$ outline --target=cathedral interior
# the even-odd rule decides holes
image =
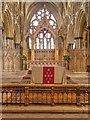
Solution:
[[[72,105],[74,103],[78,105],[85,104],[87,105],[88,94],[90,93],[89,86],[90,74],[90,1],[86,2],[85,1],[79,2],[70,2],[67,0],[67,2],[21,2],[1,2],[0,5],[0,42],[1,66],[2,70],[0,72],[1,76],[0,77],[0,89],[2,86],[2,91],[0,90],[2,97],[2,104],[9,105],[24,104],[27,106],[32,103],[40,104],[40,102],[46,104],[51,104],[52,106],[56,103],[64,104],[65,103],[69,104],[69,101]],[[67,81],[67,85],[57,84],[50,85],[50,84],[44,85],[38,84],[32,84],[32,70],[33,66],[37,67],[44,66],[53,66],[64,67]],[[68,96],[66,101],[64,93]],[[12,96],[16,97],[15,101]],[[6,108],[3,107],[4,113]],[[40,70],[37,75],[39,75]],[[49,98],[46,97],[49,96]]]
[[[10,2],[6,3],[2,3],[2,37],[3,41],[2,42],[2,70],[5,71],[12,71],[21,70],[23,64],[21,64],[20,58],[20,54],[26,55],[27,59],[27,69],[28,69],[34,64],[44,64],[43,62],[46,58],[46,64],[54,64],[63,65],[64,61],[63,60],[63,56],[67,54],[71,57],[70,63],[69,70],[73,72],[86,72],[89,68],[90,70],[90,50],[89,52],[90,44],[90,12],[89,7],[90,7],[88,2],[82,3],[52,3],[48,2],[44,3],[21,3],[17,2],[13,3]]]

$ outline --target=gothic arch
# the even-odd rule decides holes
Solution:
[[[74,34],[75,32],[74,37],[75,37],[79,39],[80,43],[79,44],[80,46],[78,47],[82,48],[86,48],[87,46],[87,36],[86,29],[87,23],[86,14],[84,10],[82,9],[80,9],[76,17],[75,25]]]
[[[86,22],[86,15],[84,13],[81,17],[80,25],[79,32],[79,36],[83,36],[83,32],[86,27],[87,23]]]
[[[38,3],[32,3],[29,7],[27,11],[27,13],[26,17],[27,15],[25,25],[27,30],[26,31],[29,29],[29,23],[34,13],[36,13],[41,7],[41,9],[45,6],[52,14],[53,12],[54,17],[56,18],[58,27],[60,26],[60,20],[59,13],[57,7],[54,3],[44,2],[39,2],[41,3],[37,2]]]
[[[47,19],[44,27],[44,25],[41,25],[40,24],[39,28],[37,28],[35,35],[36,36],[41,30],[45,28],[49,31],[50,31],[55,38],[56,34],[55,36],[55,31],[53,31],[53,30],[50,25],[49,26]],[[42,22],[42,24],[44,23],[44,19]]]
[[[55,17],[52,12],[50,12],[44,5],[43,8],[39,8],[39,10],[32,14],[34,15],[29,17],[31,17],[31,20],[29,21],[30,25],[28,26],[30,26],[28,30],[29,30],[29,34],[28,32],[25,37],[26,39],[24,40],[27,40],[27,37],[30,36],[31,40],[33,40],[32,44],[33,46],[36,40],[37,35],[42,31],[45,29],[52,34],[52,35],[54,39],[54,46],[58,46],[56,44],[59,42],[57,41],[56,43],[56,39],[58,34],[57,21]],[[33,24],[36,22],[37,22],[37,25]],[[28,43],[30,42],[25,41]],[[53,22],[53,24],[50,23]]]
[[[12,17],[11,12],[7,9],[4,14],[3,17],[4,27],[6,35],[7,36],[8,36],[12,37],[13,35],[13,28]]]
[[[75,23],[75,27],[74,31],[75,37],[82,37],[83,31],[83,30],[85,27],[87,22],[86,19],[86,14],[84,10],[82,9],[80,9],[76,16]]]

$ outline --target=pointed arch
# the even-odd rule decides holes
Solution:
[[[52,10],[48,10],[46,6],[47,3],[46,2],[45,6],[41,7],[41,8],[39,7],[38,11],[37,11],[34,13],[33,14],[31,17],[30,21],[28,22],[30,23],[29,28],[29,34],[26,36],[31,36],[29,37],[33,39],[34,40],[30,43],[33,44],[39,47],[35,47],[34,45],[34,48],[41,49],[55,49],[55,47],[58,42],[55,42],[57,34],[58,34],[58,30],[57,21],[55,17],[51,11]],[[44,40],[40,40],[42,39],[38,37],[38,36],[41,32],[43,34],[43,38],[41,38]],[[51,38],[46,38],[45,35],[47,33],[47,34],[51,35]],[[42,42],[38,42],[38,40],[41,41],[43,42],[41,43]],[[47,45],[45,48],[46,43]],[[46,30],[46,33],[45,32],[44,34],[45,31]],[[38,46],[40,45],[41,47]],[[37,40],[35,39],[39,39]],[[27,43],[29,43],[28,41]],[[41,46],[42,45],[44,46]]]
[[[82,37],[83,32],[83,28],[84,30],[86,23],[87,25],[86,15],[85,11],[82,9],[80,9],[76,16],[75,22],[75,26],[74,33],[75,37]]]
[[[44,6],[52,13],[53,13],[54,17],[56,18],[58,27],[59,27],[60,23],[60,19],[59,15],[60,17],[59,13],[58,8],[53,2],[39,2],[41,3],[37,2],[38,3],[32,3],[29,7],[27,11],[27,13],[26,17],[27,15],[25,25],[27,30],[25,31],[28,31],[29,27],[29,23],[34,13],[36,13],[41,7],[41,9],[45,7]]]
[[[43,30],[45,28],[52,33],[52,34],[55,38],[55,31],[54,31],[49,23],[50,22],[46,19],[43,19],[43,20],[39,26],[38,27],[35,33],[35,37],[39,32],[39,31]],[[45,24],[44,25],[44,23],[45,23]]]
[[[13,28],[13,24],[11,12],[10,12],[8,8],[4,13],[3,18],[4,25],[5,29],[4,27],[5,31],[7,37],[8,36],[12,37],[13,35],[13,30],[14,32]]]

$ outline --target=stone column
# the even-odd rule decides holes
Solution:
[[[88,50],[87,53],[89,57],[90,52],[89,54],[90,48],[90,26],[88,26],[87,29],[88,30],[87,33],[87,46]],[[90,69],[90,60],[88,56],[87,62],[87,71],[90,71],[88,69]]]
[[[58,49],[55,49],[55,60],[58,61]]]
[[[34,61],[34,49],[32,49],[31,54],[31,60]]]
[[[87,39],[86,41],[87,30],[85,29],[83,33],[83,47],[82,45],[83,49],[86,49],[86,45]]]
[[[35,40],[37,38],[33,37],[32,40],[32,45],[31,56],[31,60],[33,60],[34,62],[35,58],[35,52],[34,48]],[[42,52],[42,51],[41,50],[41,52]]]
[[[90,48],[90,2],[87,2],[86,7],[86,11],[87,23],[87,48]]]
[[[1,73],[2,69],[2,61],[3,63],[2,58],[2,2],[0,2],[0,79],[2,75],[2,71]]]
[[[80,37],[75,37],[76,45],[76,49],[81,49],[82,47],[82,41],[83,43],[82,39],[84,38]]]
[[[87,29],[87,48],[90,48],[90,26],[88,26]]]
[[[87,24],[87,46],[88,50],[87,53],[88,57],[87,62],[87,72],[90,72],[90,56],[89,58],[90,50],[90,2],[87,2],[86,6],[86,10]]]
[[[31,61],[34,61],[34,56],[35,58],[34,53],[34,43],[32,43],[31,55]]]
[[[67,53],[67,43],[66,34],[64,37],[64,49],[63,54],[66,55]]]
[[[3,49],[7,48],[6,47],[6,35],[4,33],[3,38]]]
[[[24,33],[23,35],[23,56],[24,54],[27,58],[27,61],[23,61],[23,69],[28,69],[28,50],[26,41],[26,37]]]
[[[24,55],[27,55],[27,46],[25,34],[23,34],[22,38],[22,42],[21,47],[22,45],[22,51]]]
[[[13,39],[11,43],[12,49],[14,49],[15,48],[14,41]]]
[[[58,50],[58,37],[56,37],[55,40],[55,59],[57,62],[59,58],[58,55],[59,57]]]
[[[6,49],[9,48],[9,40],[7,36],[6,39]]]
[[[6,44],[8,45],[5,45],[9,47],[7,48],[13,49],[14,47],[14,38],[12,37],[6,37],[6,41],[7,43]]]

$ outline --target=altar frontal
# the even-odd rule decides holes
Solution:
[[[66,84],[66,79],[65,68],[64,67],[56,66],[33,66],[32,69],[32,77],[33,83],[49,84],[56,84],[54,83]]]

